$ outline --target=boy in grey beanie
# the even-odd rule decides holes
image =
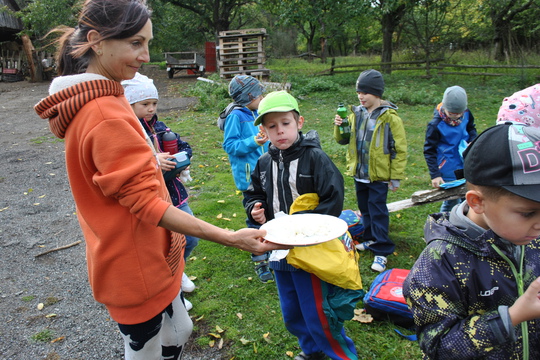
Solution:
[[[430,175],[432,188],[439,188],[443,183],[456,180],[455,171],[463,168],[463,160],[462,153],[466,147],[477,135],[477,133],[474,121],[474,117],[468,108],[468,103],[466,91],[461,86],[451,86],[446,89],[441,103],[437,105],[434,111],[432,120],[427,124],[424,147],[424,155]],[[444,200],[439,211],[444,212],[449,212],[456,205],[460,203],[462,199]]]
[[[358,207],[361,213],[365,230],[363,237],[364,242],[355,246],[360,251],[370,250],[375,254],[371,269],[380,272],[386,270],[387,256],[393,253],[395,245],[389,237],[389,213],[386,205],[388,190],[396,191],[405,172],[407,151],[407,143],[403,123],[397,112],[397,106],[382,99],[385,87],[383,76],[379,71],[371,69],[362,72],[359,76],[356,83],[356,91],[360,102],[360,106],[350,106],[351,113],[348,117],[351,128],[350,138],[343,137],[338,130],[343,120],[337,114],[334,120],[334,138],[339,144],[348,145],[346,174],[354,177]]]

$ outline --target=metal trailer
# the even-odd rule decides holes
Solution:
[[[174,74],[183,70],[185,70],[190,74],[195,74],[200,76],[204,76],[205,70],[205,57],[195,52],[165,52],[164,54],[166,61],[168,77],[173,78]]]

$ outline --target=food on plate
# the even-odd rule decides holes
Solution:
[[[347,229],[347,224],[341,219],[329,215],[317,214],[299,214],[295,215],[289,215],[271,220],[260,228],[267,231],[266,239],[272,242],[291,245],[307,245],[319,243],[331,240],[344,234]]]

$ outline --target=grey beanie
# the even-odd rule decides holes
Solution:
[[[444,93],[442,103],[443,108],[452,113],[463,113],[467,108],[467,96],[466,92],[462,87],[458,86],[453,86],[447,88]]]
[[[380,97],[383,95],[385,86],[384,81],[382,74],[378,71],[373,69],[362,71],[362,73],[359,76],[356,83],[356,91],[371,94]]]
[[[229,94],[237,104],[244,106],[248,105],[250,103],[264,92],[264,86],[255,78],[251,76],[247,75],[237,75],[229,82]]]

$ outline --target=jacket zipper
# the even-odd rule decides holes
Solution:
[[[278,164],[279,174],[279,180],[281,184],[280,188],[282,189],[282,193],[281,195],[283,199],[283,203],[285,204],[285,209],[289,209],[288,208],[286,201],[286,195],[284,181],[284,165],[282,153],[282,149],[279,152],[279,160]]]

